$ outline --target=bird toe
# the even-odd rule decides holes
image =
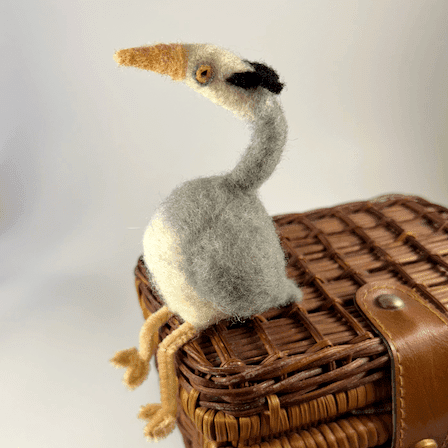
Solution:
[[[146,426],[144,432],[145,436],[148,441],[157,441],[166,437],[175,429],[176,424],[176,420],[175,416],[165,412],[162,408]]]
[[[116,353],[112,359],[110,360],[111,364],[115,366],[117,368],[128,367],[132,362],[135,358],[136,354],[138,353],[137,348],[133,347],[133,348],[122,350]]]
[[[149,404],[145,406],[141,406],[140,411],[138,415],[138,418],[150,421],[162,408],[161,404]]]

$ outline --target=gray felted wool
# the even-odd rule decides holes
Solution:
[[[176,351],[203,329],[225,318],[243,320],[255,314],[302,299],[302,293],[292,280],[287,279],[285,269],[286,261],[271,218],[267,213],[257,195],[258,189],[270,176],[278,163],[286,141],[287,125],[277,96],[283,88],[275,71],[263,64],[243,60],[231,53],[216,46],[200,44],[159,44],[150,46],[120,50],[113,56],[120,65],[133,66],[171,76],[174,80],[183,82],[212,101],[232,111],[240,118],[247,120],[253,129],[251,142],[236,167],[227,174],[191,180],[177,187],[160,206],[146,229],[143,241],[145,262],[151,282],[164,302],[164,306],[147,318],[140,332],[140,349],[133,348],[117,352],[111,361],[114,366],[127,369],[122,382],[131,389],[138,387],[148,375],[151,356],[157,344],[157,329],[175,313],[185,321],[161,342],[157,352],[160,379],[161,403],[145,405],[138,416],[148,421],[144,432],[149,441],[166,437],[174,428],[176,423],[178,385],[174,359]]]
[[[132,65],[171,75],[173,79],[179,80],[219,105],[231,110],[240,118],[247,120],[253,131],[251,141],[238,164],[231,172],[221,175],[191,180],[177,187],[157,210],[144,235],[144,258],[151,282],[170,311],[200,330],[224,318],[243,320],[274,307],[279,307],[302,298],[302,293],[293,281],[287,278],[285,270],[286,260],[272,221],[258,197],[257,189],[270,177],[279,161],[286,142],[287,124],[277,96],[282,87],[275,72],[263,64],[252,63],[216,46],[204,44],[171,44],[117,51],[115,59],[123,65]]]

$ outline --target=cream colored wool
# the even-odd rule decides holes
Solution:
[[[287,139],[287,124],[277,96],[282,87],[275,72],[263,64],[252,63],[216,46],[205,44],[159,45],[118,51],[114,57],[117,62],[170,75],[216,103],[232,111],[240,118],[247,120],[253,131],[251,142],[233,170],[222,175],[191,180],[177,187],[160,206],[146,229],[143,241],[145,262],[152,285],[158,292],[165,306],[148,318],[141,331],[140,350],[134,348],[117,353],[111,362],[120,367],[128,367],[124,380],[131,388],[143,383],[149,370],[149,358],[154,347],[154,332],[174,313],[185,322],[159,345],[158,357],[162,405],[148,405],[142,409],[140,416],[150,421],[144,431],[148,439],[156,440],[167,435],[175,426],[177,381],[174,365],[174,352],[200,331],[222,319],[243,320],[274,307],[279,307],[302,299],[302,293],[295,283],[286,277],[286,260],[272,221],[258,197],[258,188],[270,177],[280,160]]]

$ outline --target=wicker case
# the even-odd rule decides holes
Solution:
[[[178,423],[187,448],[246,446],[265,448],[274,447],[390,447],[393,433],[392,379],[391,357],[386,344],[355,305],[356,292],[367,283],[390,281],[413,290],[433,308],[446,315],[448,306],[448,210],[418,197],[394,195],[369,201],[352,203],[305,213],[273,216],[282,246],[288,259],[287,274],[303,288],[304,300],[279,309],[272,309],[243,323],[220,322],[204,331],[177,352],[176,365],[179,383],[178,405]],[[137,291],[145,319],[162,306],[162,302],[149,285],[144,262],[140,259],[135,270]],[[183,320],[174,316],[159,331],[160,341],[180,326]]]

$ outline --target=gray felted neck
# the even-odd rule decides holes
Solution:
[[[275,97],[270,97],[267,102],[255,110],[255,118],[252,124],[253,131],[251,142],[240,160],[233,170],[224,176],[225,180],[236,189],[246,192],[257,190],[271,175],[279,162],[286,142],[287,134],[287,123],[283,111],[279,102]]]

